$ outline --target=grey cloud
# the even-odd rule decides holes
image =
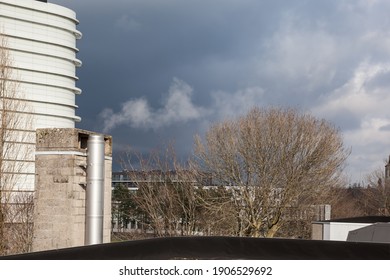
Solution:
[[[141,23],[137,21],[137,20],[126,14],[125,14],[121,16],[115,21],[115,26],[126,31],[136,31],[140,30],[141,26]]]
[[[388,91],[390,88],[390,69],[385,69],[387,70],[382,71],[375,76],[374,78],[369,81],[366,85],[369,90],[384,89]]]
[[[381,131],[390,131],[390,124],[382,126],[380,128]]]

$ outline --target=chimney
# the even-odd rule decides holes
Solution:
[[[86,220],[85,241],[85,245],[99,244],[103,242],[103,234],[104,200],[104,178],[105,144],[103,135],[95,135],[97,134],[89,136],[87,144],[87,176],[86,199]]]

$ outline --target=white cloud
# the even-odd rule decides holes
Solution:
[[[111,109],[105,109],[100,115],[104,122],[104,131],[109,131],[120,125],[127,125],[134,128],[152,129],[156,129],[169,126],[176,123],[183,123],[202,118],[207,112],[204,108],[196,106],[192,102],[191,97],[193,93],[193,88],[183,81],[176,78],[174,78],[169,90],[168,95],[161,108],[159,109],[155,109],[151,108],[147,100],[144,98],[129,100],[122,104],[122,108],[119,112],[115,112]]]
[[[329,84],[333,79],[336,73],[337,65],[345,54],[345,50],[348,49],[348,42],[332,33],[328,30],[327,23],[319,21],[315,22],[301,23],[302,19],[296,15],[287,13],[281,22],[280,26],[272,36],[264,40],[263,47],[264,51],[259,59],[258,74],[267,76],[272,79],[280,79],[287,83],[299,82],[308,90],[314,90],[321,86]]]
[[[390,96],[388,92],[390,88],[377,85],[370,85],[378,76],[390,73],[390,65],[385,63],[372,63],[365,61],[356,69],[352,77],[344,84],[330,93],[328,93],[322,97],[321,105],[320,105],[313,109],[318,114],[324,116],[331,115],[337,112],[347,111],[352,112],[356,115],[357,118],[362,119],[369,117],[388,116],[388,105],[390,101]]]
[[[384,168],[384,160],[389,156],[390,147],[388,139],[390,139],[390,131],[381,129],[384,126],[388,126],[390,123],[390,119],[386,118],[370,118],[372,119],[363,120],[360,128],[355,130],[344,132],[345,144],[352,146],[352,152],[348,160],[347,172],[355,182],[358,181],[364,180],[367,174],[379,168]]]
[[[312,109],[313,113],[336,122],[344,117],[348,115],[352,115],[352,121],[356,121],[357,125],[343,131],[346,146],[352,147],[352,153],[348,161],[349,164],[348,171],[352,178],[364,178],[364,173],[368,173],[376,168],[379,162],[390,153],[390,132],[387,128],[390,124],[390,114],[388,110],[390,102],[389,85],[375,84],[375,79],[383,75],[390,74],[390,65],[386,63],[372,63],[368,61],[364,61],[359,65],[350,79],[343,85],[323,97],[320,105]]]
[[[264,90],[259,87],[247,87],[249,88],[242,89],[235,92],[231,93],[224,91],[216,91],[211,94],[214,101],[214,108],[212,110],[218,115],[214,116],[218,119],[223,119],[229,117],[233,117],[239,115],[244,114],[250,109],[255,106],[259,106],[264,105]]]

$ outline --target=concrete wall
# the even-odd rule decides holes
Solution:
[[[363,223],[350,223],[332,222],[330,223],[329,224],[329,234],[328,232],[329,238],[327,239],[323,238],[325,239],[323,240],[347,241],[348,233],[353,230],[355,230],[369,225],[371,224]],[[326,237],[326,236],[327,235],[323,236]]]
[[[53,249],[84,245],[85,225],[85,199],[86,177],[87,155],[86,151],[88,136],[94,132],[69,128],[55,129],[38,129],[36,137],[36,183],[34,222],[34,228],[33,251]],[[105,174],[104,231],[103,242],[110,242],[111,220],[111,184],[112,162],[112,140],[110,136],[105,136]]]
[[[323,240],[323,224],[317,223],[312,223],[312,240]]]

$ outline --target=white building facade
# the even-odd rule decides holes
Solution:
[[[6,48],[12,60],[12,71],[19,85],[20,97],[30,110],[31,122],[30,137],[21,139],[19,150],[23,156],[31,152],[29,156],[23,158],[23,170],[16,190],[33,191],[35,178],[35,130],[39,128],[73,128],[80,119],[76,114],[77,105],[75,100],[77,95],[81,93],[80,89],[76,87],[76,68],[81,66],[81,61],[76,58],[77,51],[76,42],[82,35],[76,28],[78,23],[75,12],[67,8],[43,1],[27,0],[0,0],[0,32],[7,42]],[[22,162],[21,158],[16,160]]]
[[[339,219],[319,221],[312,222],[312,239],[315,240],[345,241],[347,241],[350,233],[378,223],[383,223],[390,224],[390,217],[386,216],[367,216],[365,217],[358,217]]]

